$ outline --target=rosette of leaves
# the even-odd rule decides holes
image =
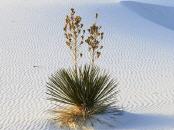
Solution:
[[[49,100],[50,100],[56,103],[60,107],[57,107],[53,110],[54,114],[54,119],[62,126],[72,128],[80,128],[80,129],[85,126],[86,126],[87,122],[91,122],[92,125],[93,123],[94,118],[95,120],[96,115],[100,115],[108,113],[118,113],[119,111],[118,107],[116,106],[118,94],[117,83],[114,79],[110,78],[110,76],[106,73],[97,67],[88,65],[83,66],[85,67],[81,67],[77,69],[77,72],[74,68],[72,69],[62,69],[50,77],[49,81],[47,84],[47,89],[48,89],[47,93],[49,96]],[[97,119],[98,122],[101,119]]]

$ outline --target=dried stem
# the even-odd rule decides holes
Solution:
[[[91,58],[91,64],[94,65],[97,58],[98,60],[99,56],[100,58],[101,52],[100,50],[104,47],[101,45],[100,46],[100,42],[104,39],[103,38],[104,33],[102,32],[101,31],[101,26],[98,26],[97,24],[98,14],[96,14],[96,18],[95,23],[91,26],[90,27],[88,30],[88,34],[89,32],[87,39],[84,41],[88,44],[89,50],[89,51]]]
[[[66,43],[68,47],[69,47],[72,52],[72,58],[75,69],[76,70],[77,70],[78,64],[79,55],[81,57],[82,57],[82,53],[79,53],[79,48],[83,43],[85,31],[81,31],[83,30],[83,24],[81,22],[82,18],[80,16],[76,16],[75,13],[76,13],[74,9],[72,7],[70,14],[66,16],[64,30],[66,39]]]

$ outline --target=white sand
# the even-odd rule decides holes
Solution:
[[[98,61],[98,65],[110,71],[114,78],[118,80],[120,84],[119,87],[120,91],[119,104],[124,107],[125,113],[114,122],[115,128],[105,128],[105,126],[97,126],[97,130],[102,130],[111,129],[115,130],[119,129],[140,130],[174,130],[174,17],[174,1],[158,0],[136,0],[139,2],[145,1],[156,5],[151,5],[133,2],[114,2],[114,0],[98,0],[94,2],[93,0],[51,0],[28,0],[0,0],[0,100],[0,130],[56,130],[55,125],[47,121],[48,116],[47,111],[51,106],[50,102],[46,100],[46,88],[45,84],[50,74],[63,67],[67,67],[71,65],[69,52],[64,43],[64,35],[62,29],[65,15],[70,7],[75,7],[87,25],[94,19],[94,15],[97,11],[100,15],[100,23],[103,27],[105,33],[104,46],[102,58]]]

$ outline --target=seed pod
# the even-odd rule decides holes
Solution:
[[[80,45],[83,44],[83,41],[81,41]]]
[[[82,55],[84,54],[80,53],[80,57],[84,56]]]
[[[96,13],[96,18],[98,18],[98,13]]]
[[[81,32],[81,30],[78,30],[79,35]]]
[[[83,24],[81,24],[81,29],[83,26]]]
[[[97,58],[99,58],[101,54],[101,52],[97,52]]]
[[[70,42],[66,41],[66,44],[69,48],[70,46]]]

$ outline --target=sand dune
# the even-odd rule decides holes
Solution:
[[[136,2],[128,1],[122,1],[121,3],[126,6],[130,9],[134,11],[141,16],[157,24],[159,24],[169,29],[174,29],[174,17],[173,19],[174,13],[174,7],[171,7],[159,5],[149,4]]]
[[[174,25],[172,16],[174,12],[173,7],[168,7],[162,2],[151,0],[153,3],[121,2],[111,0],[93,1],[86,0],[82,1],[78,0],[73,1],[69,0],[64,1],[60,0],[29,1],[19,0],[5,1],[7,0],[0,0],[0,85],[0,129],[5,130],[57,130],[55,124],[47,120],[49,116],[47,111],[52,105],[46,99],[47,97],[45,93],[46,89],[45,84],[50,74],[63,67],[67,67],[71,65],[70,57],[68,50],[64,44],[64,36],[62,28],[65,15],[70,7],[75,7],[79,13],[84,17],[83,21],[88,25],[94,19],[94,15],[97,11],[100,15],[99,22],[103,27],[105,33],[105,38],[103,43],[104,47],[102,58],[98,61],[98,65],[108,70],[120,83],[119,87],[120,89],[119,105],[123,106],[125,113],[112,123],[117,125],[112,128],[107,128],[113,130],[125,129],[136,130],[170,130],[174,129],[174,104],[174,50],[173,38],[174,34]],[[103,130],[107,127],[98,125],[96,127],[97,130]],[[85,59],[82,63],[87,63]]]

